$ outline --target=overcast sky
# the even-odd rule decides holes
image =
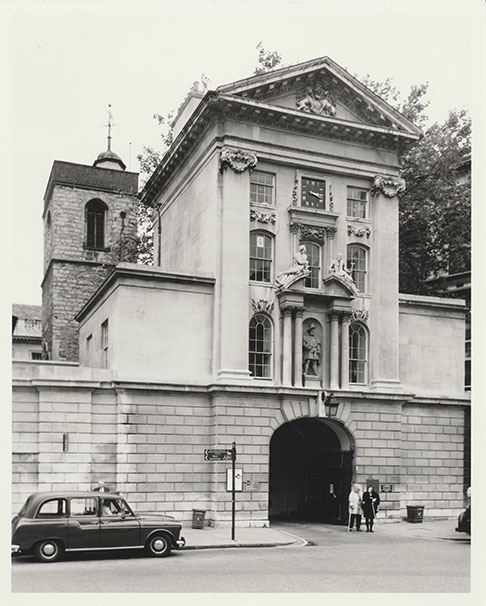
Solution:
[[[115,126],[112,133],[112,148],[134,172],[139,168],[135,158],[144,145],[158,146],[158,129],[152,114],[165,113],[179,105],[194,80],[198,80],[203,71],[210,79],[209,88],[251,75],[257,63],[256,46],[261,40],[266,48],[279,50],[286,65],[327,55],[352,74],[370,74],[379,81],[391,76],[398,89],[407,94],[411,85],[428,81],[430,85],[428,114],[432,121],[444,121],[450,108],[473,107],[479,73],[472,68],[482,47],[477,43],[482,36],[484,13],[482,0],[389,0],[380,2],[343,0],[213,1],[200,0],[111,2],[100,0],[79,2],[43,0],[35,2],[17,2],[13,19],[13,94],[12,193],[13,243],[21,243],[22,255],[16,254],[12,301],[40,305],[42,272],[42,199],[54,159],[91,165],[98,154],[106,149],[106,107],[111,102]]]

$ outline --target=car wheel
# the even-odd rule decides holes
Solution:
[[[55,540],[48,539],[38,542],[35,547],[35,555],[37,559],[41,562],[52,562],[56,561],[61,557],[62,553],[62,547],[60,543]]]
[[[149,538],[146,547],[148,553],[153,556],[158,557],[163,557],[168,556],[171,550],[171,544],[168,537],[164,535],[156,535]]]

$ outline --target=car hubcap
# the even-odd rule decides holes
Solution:
[[[42,550],[44,555],[48,557],[50,557],[54,555],[56,551],[56,546],[53,544],[48,544],[44,545]]]
[[[161,539],[155,539],[152,544],[154,551],[155,551],[159,552],[164,550],[165,546],[165,542]]]

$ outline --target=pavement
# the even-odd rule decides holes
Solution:
[[[235,540],[231,540],[231,527],[214,527],[206,526],[202,529],[194,529],[188,526],[183,526],[182,533],[186,541],[185,549],[202,549],[275,547],[300,543],[304,545],[308,542],[296,534],[296,525],[292,523],[292,533],[285,530],[285,523],[276,523],[267,528],[235,528]],[[374,530],[384,537],[388,536],[391,540],[395,536],[436,540],[470,540],[469,534],[455,532],[457,518],[444,520],[426,520],[420,523],[412,523],[407,521],[380,523],[379,518]],[[348,532],[346,526],[322,525],[327,531],[338,534]],[[366,529],[363,524],[362,530],[366,535]]]

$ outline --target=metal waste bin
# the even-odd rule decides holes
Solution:
[[[424,522],[423,521],[424,506],[407,506],[407,522],[418,523]]]
[[[193,529],[203,529],[204,525],[206,510],[199,510],[193,509],[192,526]]]

